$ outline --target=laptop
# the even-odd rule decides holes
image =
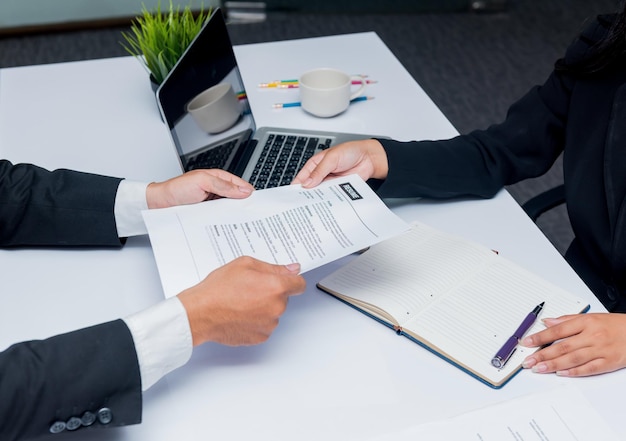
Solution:
[[[198,168],[216,168],[223,169],[243,178],[258,189],[290,184],[293,178],[308,159],[316,153],[333,145],[351,140],[372,138],[366,135],[266,127],[257,128],[251,109],[245,97],[245,90],[221,9],[217,8],[157,90],[156,95],[162,118],[168,127],[179,158],[182,170],[186,172]],[[210,87],[223,82],[229,82],[240,98],[241,114],[233,126],[217,134],[210,134],[202,130],[186,110],[186,104],[199,93]]]

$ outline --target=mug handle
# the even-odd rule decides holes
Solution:
[[[364,92],[366,88],[367,84],[366,78],[364,76],[360,75],[355,75],[351,76],[351,82],[356,80],[361,81],[361,86],[356,91],[351,94],[350,99],[351,101],[356,98],[362,95]]]

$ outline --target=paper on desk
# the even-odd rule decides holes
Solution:
[[[166,297],[170,297],[199,282],[213,270],[242,255],[252,256],[267,262],[279,264],[300,262],[303,273],[408,230],[408,224],[392,213],[362,179],[357,174],[324,182],[314,189],[303,189],[299,184],[256,191],[246,199],[220,199],[198,204],[144,211],[143,214]]]
[[[536,393],[470,412],[445,420],[425,424],[400,432],[394,432],[368,441],[381,441],[385,440],[402,441],[428,440],[433,441],[596,441],[618,441],[618,437],[593,407],[580,390],[571,385],[567,385]]]

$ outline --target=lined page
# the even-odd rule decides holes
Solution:
[[[587,307],[587,303],[580,299],[498,256],[494,263],[471,277],[461,286],[437,302],[432,304],[405,326],[422,340],[479,375],[499,381],[505,378],[518,368],[525,357],[537,349],[519,346],[505,367],[499,370],[494,368],[490,363],[491,359],[504,343],[514,332],[529,312],[542,301],[546,303],[539,317],[557,317],[561,315],[579,313]],[[527,334],[535,333],[545,327],[538,319]]]
[[[382,309],[395,319],[395,323],[403,326],[428,305],[455,289],[472,275],[481,270],[495,253],[487,249],[442,236],[434,235],[429,227],[419,224],[413,224],[410,231],[373,246],[362,255],[331,275],[320,281],[319,286],[358,301],[374,305]]]

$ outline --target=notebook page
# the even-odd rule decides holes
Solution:
[[[410,231],[372,246],[368,251],[339,270],[320,281],[319,286],[361,303],[375,305],[395,318],[395,323],[403,326],[431,303],[452,290],[485,265],[484,261],[492,257],[492,251],[467,243],[459,245],[457,241],[431,235],[432,230],[424,225],[413,224]]]
[[[499,370],[494,368],[490,363],[491,359],[535,305],[545,301],[545,306],[540,317],[555,317],[565,314],[579,313],[586,308],[586,303],[555,286],[551,285],[532,274],[505,261],[500,261],[476,274],[463,286],[452,292],[445,298],[427,308],[406,327],[440,350],[482,376],[498,379],[504,378],[519,367],[524,358],[536,350],[519,346],[505,367]],[[538,319],[527,333],[533,333],[545,328]]]

